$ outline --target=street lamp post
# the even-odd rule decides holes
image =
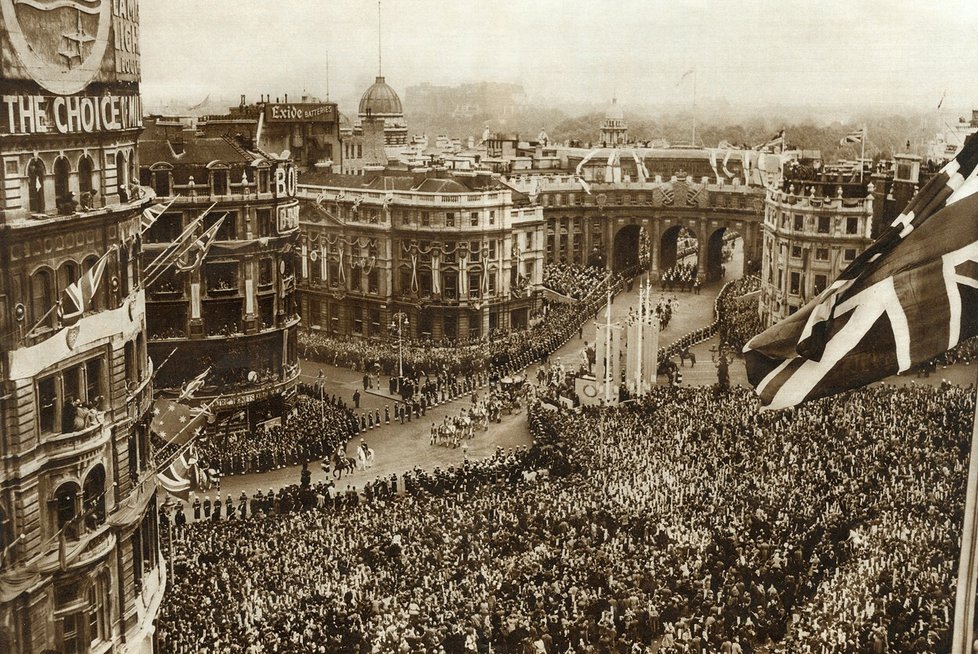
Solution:
[[[403,376],[403,328],[410,325],[408,317],[404,312],[399,311],[392,316],[391,329],[396,330],[398,339],[398,374],[396,390],[399,394],[401,390],[401,380]]]

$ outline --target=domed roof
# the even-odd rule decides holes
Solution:
[[[395,90],[387,84],[383,76],[378,76],[375,81],[364,93],[360,100],[358,113],[362,117],[367,115],[378,116],[403,116],[403,111],[401,102]]]
[[[611,104],[608,108],[606,114],[606,119],[611,120],[623,120],[623,113],[620,105],[617,105],[617,101],[614,97]]]

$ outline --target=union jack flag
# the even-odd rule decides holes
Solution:
[[[768,408],[782,408],[849,389],[860,387],[922,363],[978,334],[978,195],[978,139],[971,135],[956,156],[920,190],[887,230],[841,274],[838,279],[801,310],[752,339],[744,348],[749,380]]]
[[[110,254],[116,250],[112,247],[87,271],[77,281],[65,288],[62,298],[59,303],[58,314],[63,325],[71,325],[79,321],[90,307],[94,296],[98,289]]]
[[[174,200],[172,200],[166,204],[159,204],[148,207],[142,212],[140,220],[140,234],[144,233],[153,226],[160,216],[173,204]]]
[[[208,488],[214,480],[210,471],[200,465],[193,444],[185,449],[165,468],[157,474],[158,483],[166,492],[187,502],[191,491]]]
[[[844,136],[839,142],[839,146],[845,146],[851,144],[858,144],[862,143],[865,137],[865,128],[859,128],[861,129],[854,130]]]

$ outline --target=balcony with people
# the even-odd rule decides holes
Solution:
[[[19,186],[20,207],[4,206],[0,222],[14,228],[58,223],[94,215],[132,212],[143,208],[157,197],[152,188],[140,185],[131,174],[130,163],[124,153],[118,152],[112,172],[101,167],[88,153],[62,154],[50,162],[39,156],[31,159],[23,168],[23,176],[7,180]],[[119,183],[113,188],[104,188],[105,180],[110,178]]]

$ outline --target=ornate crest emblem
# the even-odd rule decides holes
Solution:
[[[73,325],[68,328],[66,332],[66,343],[69,350],[73,350],[77,341],[78,335],[79,337],[80,327],[77,325]]]
[[[0,0],[0,13],[5,31],[18,57],[38,84],[52,93],[63,95],[77,93],[86,87],[98,73],[108,45],[111,20],[109,0]]]

